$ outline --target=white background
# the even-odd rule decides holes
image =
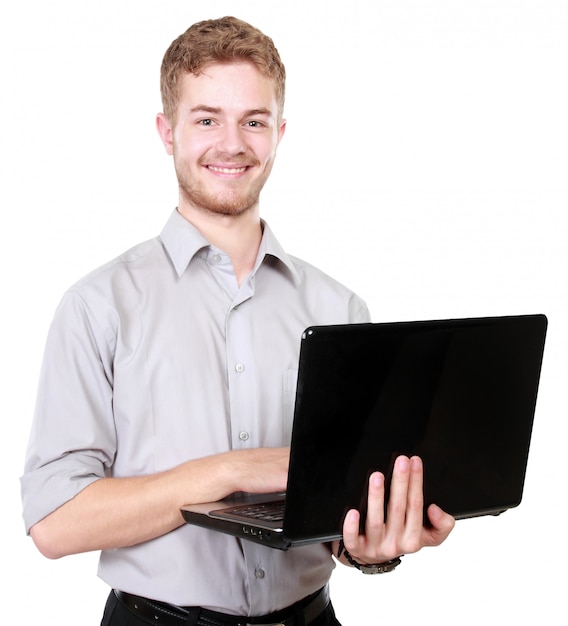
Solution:
[[[19,484],[45,335],[55,307],[65,289],[79,277],[133,245],[158,233],[175,204],[177,193],[172,165],[154,131],[154,115],[160,108],[158,81],[160,58],[171,41],[194,21],[229,14],[246,19],[273,37],[288,69],[287,130],[274,172],[262,197],[262,212],[288,250],[339,278],[366,298],[376,321],[544,312],[549,318],[549,332],[524,497],[521,506],[501,517],[461,521],[445,546],[405,558],[395,574],[370,578],[342,567],[335,572],[332,585],[337,614],[346,626],[387,623],[455,624],[566,623],[566,388],[568,384],[567,220],[568,194],[568,3],[562,0],[319,0],[253,1],[23,0],[2,11],[0,23],[2,97],[1,176],[2,391],[2,455],[4,611],[13,606],[17,624],[98,625],[107,589],[97,577],[95,553],[53,561],[42,558],[25,535],[20,515]]]

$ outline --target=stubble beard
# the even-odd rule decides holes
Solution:
[[[225,216],[240,216],[255,207],[259,202],[260,193],[271,171],[272,163],[265,170],[264,175],[243,191],[238,190],[236,182],[233,189],[230,181],[227,181],[227,188],[223,193],[213,194],[199,181],[194,180],[187,168],[175,166],[180,192],[180,200],[192,207],[201,211],[211,214]],[[233,166],[238,167],[239,163],[232,163]]]

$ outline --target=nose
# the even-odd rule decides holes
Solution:
[[[238,125],[226,124],[222,128],[218,137],[217,150],[222,153],[232,156],[244,153],[246,151],[244,139],[242,135],[242,131]]]

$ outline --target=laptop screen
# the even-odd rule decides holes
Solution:
[[[291,536],[329,534],[331,526],[339,532],[347,509],[356,508],[365,513],[368,477],[373,470],[381,470],[389,478],[396,455],[420,455],[424,462],[426,505],[434,502],[458,518],[501,512],[521,502],[547,323],[545,315],[378,324],[320,326],[307,329],[302,339],[284,531]]]

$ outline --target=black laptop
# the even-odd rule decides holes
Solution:
[[[373,471],[381,470],[389,480],[397,455],[418,455],[423,459],[425,506],[434,502],[458,519],[501,513],[521,503],[547,326],[545,315],[516,316],[392,323],[316,326],[306,329],[302,336],[288,481],[286,494],[236,494],[219,502],[182,507],[185,521],[281,549],[340,538],[345,514],[351,508],[358,508],[365,517],[368,478]]]

